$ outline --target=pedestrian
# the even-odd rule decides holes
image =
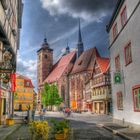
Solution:
[[[32,112],[32,119],[34,122],[35,116],[35,109],[33,109]]]

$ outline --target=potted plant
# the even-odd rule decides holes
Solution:
[[[30,121],[29,128],[31,135],[31,139],[34,140],[48,140],[49,134],[49,127],[50,129],[48,122],[46,121],[32,121],[31,123]]]
[[[64,119],[65,120],[57,121],[53,119],[52,121],[51,119],[52,127],[52,133],[54,134],[55,138],[55,140],[67,140],[68,135],[70,127],[69,126],[69,121]]]

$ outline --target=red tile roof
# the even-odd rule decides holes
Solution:
[[[93,65],[91,65],[94,61],[96,56],[99,56],[99,54],[96,48],[92,48],[90,49],[89,49],[83,52],[79,58],[77,59],[75,63],[72,71],[71,74],[79,73],[79,72],[91,70],[93,69]]]
[[[33,84],[31,79],[26,76],[24,76],[20,74],[16,74],[16,79],[24,79],[24,83],[29,82],[30,84],[29,88],[30,86],[30,88],[34,88]],[[25,85],[24,84],[24,86],[25,86]]]
[[[109,64],[110,62],[109,58],[97,57],[96,62],[97,60],[97,63],[99,66],[102,72],[102,73],[106,73],[107,72],[109,68]]]
[[[74,58],[75,56],[76,58],[76,51],[74,51],[70,53],[61,57],[59,61],[55,64],[53,69],[46,79],[45,78],[44,83],[52,83],[56,81],[66,72],[67,72],[69,66],[71,62]]]

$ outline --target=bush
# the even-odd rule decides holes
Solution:
[[[32,140],[48,140],[49,130],[49,126],[47,121],[34,121],[29,124],[29,128],[32,138]]]
[[[70,128],[69,123],[69,121],[64,119],[60,121],[57,121],[53,119],[52,118],[51,122],[53,126],[52,127],[52,133],[55,134],[60,134],[64,133],[64,129],[66,128],[69,129]]]

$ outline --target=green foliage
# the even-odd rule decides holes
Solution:
[[[44,89],[42,93],[42,102],[44,106],[49,106],[58,105],[62,104],[60,103],[63,102],[62,97],[61,99],[58,93],[58,89],[57,86],[53,84],[54,85],[45,84]]]
[[[64,119],[60,121],[58,121],[54,119],[51,120],[52,125],[51,129],[53,130],[51,130],[53,134],[60,134],[64,133],[64,129],[67,129],[65,128],[69,129],[70,128],[69,123],[69,121]]]
[[[35,140],[48,140],[49,130],[50,127],[49,126],[47,121],[34,121],[29,124],[29,128],[32,138],[30,139]]]
[[[12,93],[14,94],[14,100],[18,99],[18,94],[16,92]]]

